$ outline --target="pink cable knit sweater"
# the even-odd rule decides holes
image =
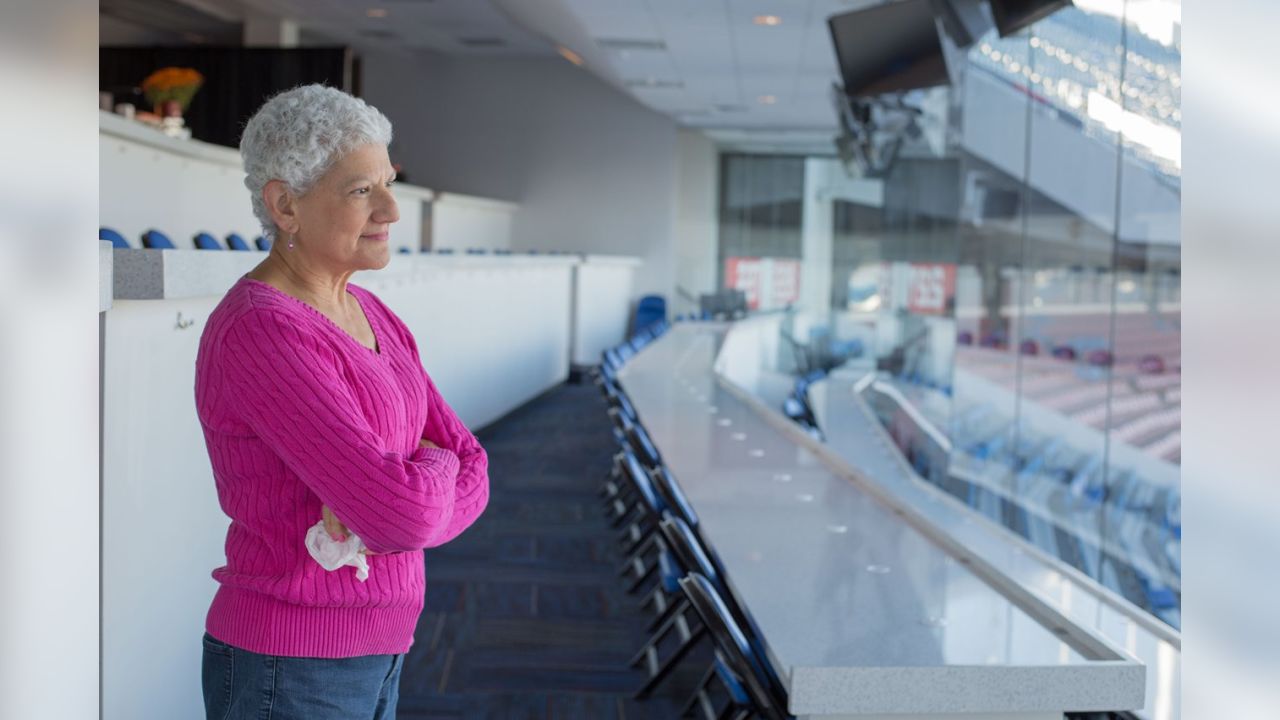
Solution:
[[[407,652],[424,602],[424,550],[457,537],[480,516],[488,500],[487,456],[477,440],[449,408],[423,368],[415,341],[405,324],[370,292],[348,282],[347,288],[363,308],[377,338],[377,351],[365,347],[316,309],[268,284],[244,276],[231,288],[209,318],[201,338],[196,364],[195,398],[222,509],[232,519],[225,542],[226,564],[212,573],[220,585],[207,616],[206,631],[225,643],[258,653],[300,657],[336,658]],[[358,582],[353,566],[327,572],[306,552],[306,531],[320,519],[324,504],[370,548],[368,581]],[[430,439],[440,448],[419,448],[420,438]]]

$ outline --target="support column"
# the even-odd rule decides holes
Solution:
[[[829,173],[832,163],[828,159],[806,158],[804,173],[804,193],[801,236],[802,250],[800,293],[800,305],[803,310],[824,318],[830,312],[833,256],[833,195],[830,187]]]

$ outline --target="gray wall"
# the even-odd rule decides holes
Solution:
[[[398,135],[391,148],[393,160],[402,164],[412,183],[436,189],[515,201],[522,207],[513,219],[513,249],[553,249],[639,256],[646,262],[636,276],[636,294],[655,292],[672,299],[675,281],[674,230],[676,226],[677,128],[674,121],[647,108],[585,71],[559,58],[484,59],[472,57],[456,59],[432,54],[409,56],[364,53],[363,96],[390,117]]]
[[[718,251],[718,150],[714,143],[697,130],[680,129],[678,133],[678,180],[675,186],[676,219],[674,236],[677,292],[673,303],[669,302],[669,311],[674,314],[698,310],[697,296],[716,291]]]

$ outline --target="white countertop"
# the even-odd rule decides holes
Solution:
[[[970,569],[970,558],[949,552],[889,506],[830,466],[830,460],[802,446],[718,378],[712,369],[724,327],[682,322],[631,360],[619,376],[642,419],[698,513],[706,536],[726,567],[731,586],[763,631],[771,656],[790,690],[790,711],[801,716],[869,715],[891,713],[942,714],[1020,713],[1046,717],[1066,711],[1134,709],[1143,704],[1144,667],[1110,643],[1058,616],[1050,629],[1023,605],[1024,598],[1008,596]]]
[[[111,242],[99,240],[99,311],[102,312],[110,309],[112,305],[114,284],[113,277],[113,246]]]
[[[111,249],[114,279],[106,286],[113,288],[114,299],[169,299],[221,295],[242,276],[266,258],[267,253],[262,251],[159,249],[132,249]],[[474,255],[406,254],[392,253],[389,265],[382,269],[356,272],[351,279],[359,285],[406,281],[415,275],[453,268],[478,268],[500,270],[518,268],[576,265],[582,262],[577,255]]]

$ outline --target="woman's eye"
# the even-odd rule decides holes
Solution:
[[[371,189],[367,187],[363,187],[353,191],[356,194],[367,194]]]

